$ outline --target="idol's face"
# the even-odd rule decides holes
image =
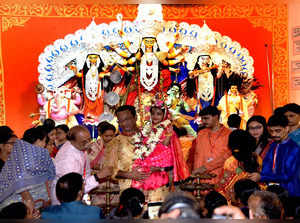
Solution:
[[[97,63],[97,59],[98,61],[99,56],[95,54],[90,54],[89,56],[88,54],[88,58],[89,62],[93,65],[96,65]]]
[[[230,92],[235,95],[238,93],[238,89],[237,85],[232,85],[230,88]]]
[[[211,60],[212,59],[208,56],[203,56],[199,57],[198,63],[200,64],[198,65],[205,65],[210,64]]]
[[[146,38],[143,40],[146,47],[153,47],[153,46],[155,43],[155,39],[153,38]]]

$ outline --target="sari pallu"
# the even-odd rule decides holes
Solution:
[[[47,149],[41,148],[28,143],[21,140],[17,140],[10,155],[3,168],[0,174],[0,209],[12,203],[17,202],[22,202],[22,198],[20,193],[28,190],[35,201],[41,199],[47,201],[48,199],[48,194],[46,186],[47,181],[54,179],[55,175],[55,168],[51,158]]]
[[[249,175],[249,173],[244,170],[242,166],[237,159],[236,160],[234,156],[230,156],[225,162],[221,180],[219,184],[217,186],[216,191],[222,194],[227,200],[230,203],[235,200],[234,195],[234,184],[238,181],[242,179],[247,179]],[[262,163],[262,159],[258,156],[256,156],[257,161],[259,165],[259,172],[261,169]],[[264,188],[265,185],[263,183],[259,183],[260,188]]]

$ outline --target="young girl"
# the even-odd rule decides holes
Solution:
[[[152,101],[152,105],[150,110],[151,116],[151,122],[145,125],[142,131],[142,134],[144,138],[142,145],[135,151],[136,157],[133,167],[143,172],[146,172],[151,174],[148,178],[142,181],[132,181],[132,187],[145,190],[154,190],[169,183],[169,177],[167,171],[173,169],[173,180],[176,181],[183,180],[189,176],[189,172],[187,166],[184,161],[179,141],[176,135],[173,131],[172,122],[168,119],[167,110],[163,101],[160,100]]]

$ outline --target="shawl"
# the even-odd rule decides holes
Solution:
[[[45,182],[49,180],[53,180],[55,176],[55,167],[49,154],[47,149],[35,146],[26,142],[21,140],[17,140],[14,145],[13,149],[0,174],[0,203],[6,199],[10,196],[15,193],[20,193],[37,185]]]

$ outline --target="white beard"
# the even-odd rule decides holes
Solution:
[[[98,92],[99,92],[102,90],[97,88],[99,87],[100,89],[101,87],[99,83],[99,79],[98,70],[96,66],[94,65],[93,64],[87,73],[85,77],[85,93],[88,99],[92,101],[96,101],[96,100],[98,96]]]
[[[156,85],[158,81],[159,62],[157,58],[154,54],[155,53],[146,53],[142,56],[141,60],[140,71],[140,80],[142,85],[146,90],[151,91]],[[147,65],[147,60],[152,62],[152,65]]]

